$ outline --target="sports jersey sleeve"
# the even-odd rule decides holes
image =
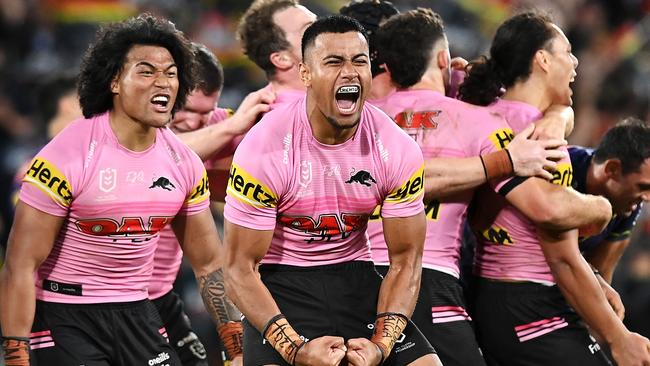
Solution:
[[[286,136],[284,140],[263,130],[264,124],[258,124],[245,137],[235,152],[230,170],[226,195],[226,205],[224,209],[224,215],[229,221],[238,225],[257,230],[271,230],[275,228],[278,202],[278,197],[283,191],[282,187],[288,164],[287,158],[283,156],[284,148],[281,141],[290,141],[290,134]]]
[[[398,141],[402,143],[401,145],[395,144],[392,146],[400,151],[393,155],[393,159],[389,158],[386,163],[388,183],[388,194],[383,202],[381,214],[383,218],[394,217],[409,217],[417,214],[424,209],[423,203],[424,189],[424,163],[421,150],[415,141],[400,130],[402,139],[395,138],[393,141]]]
[[[210,199],[209,183],[206,170],[203,164],[198,156],[192,152],[188,150],[188,159],[190,166],[188,178],[191,183],[188,187],[192,187],[186,196],[186,198],[178,213],[180,215],[192,215],[201,212],[209,207]]]
[[[67,215],[80,181],[80,177],[82,173],[82,150],[78,138],[71,134],[70,130],[60,134],[47,144],[32,160],[23,178],[19,198],[23,202],[39,210],[55,216],[63,217]]]

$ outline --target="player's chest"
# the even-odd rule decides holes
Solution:
[[[149,203],[153,205],[181,205],[186,195],[184,180],[174,161],[162,154],[135,158],[105,150],[86,168],[81,192],[75,198],[76,202],[82,204],[114,204]]]

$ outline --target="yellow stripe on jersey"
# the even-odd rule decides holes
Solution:
[[[394,191],[389,194],[385,201],[389,203],[400,203],[413,201],[421,197],[424,192],[424,165],[422,165],[406,182]]]
[[[233,163],[230,170],[227,189],[226,192],[236,198],[240,201],[249,205],[256,207],[274,208],[277,204],[277,195],[269,188],[263,184],[236,164]]]
[[[33,184],[51,197],[65,207],[69,207],[73,197],[73,188],[63,173],[50,162],[43,158],[38,156],[33,159],[30,167],[24,176],[23,181]]]
[[[498,150],[502,150],[506,148],[509,143],[511,142],[514,137],[514,134],[511,128],[503,128],[502,129],[498,129],[494,131],[490,134],[489,139],[494,145]]]
[[[571,163],[565,162],[561,162],[563,163],[558,163],[556,171],[552,173],[553,177],[550,182],[554,184],[569,187],[572,185],[573,177],[573,171]]]
[[[203,169],[202,177],[198,184],[192,189],[190,194],[185,201],[185,205],[192,205],[197,204],[207,199],[209,199],[210,195],[209,186],[209,181],[207,175],[206,169]]]

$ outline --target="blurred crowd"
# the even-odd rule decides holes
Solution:
[[[50,96],[62,76],[76,74],[83,53],[102,22],[116,21],[145,11],[170,19],[194,41],[205,44],[219,57],[225,68],[225,84],[219,106],[235,108],[246,94],[263,86],[265,82],[264,74],[243,55],[235,35],[238,20],[251,1],[233,0],[0,0],[0,245],[5,245],[12,217],[15,184],[14,175],[21,165],[32,156],[47,139],[46,121],[51,119],[58,101]],[[593,147],[605,131],[624,116],[635,116],[646,120],[650,119],[650,0],[394,0],[394,4],[402,11],[420,6],[431,8],[443,17],[450,40],[452,56],[460,56],[469,60],[486,52],[495,29],[505,19],[519,10],[532,7],[549,12],[557,24],[564,29],[580,62],[574,88],[575,128],[569,143]],[[631,244],[615,276],[614,283],[628,309],[626,321],[631,330],[650,336],[650,207],[646,207]],[[190,277],[180,275],[179,291],[184,294],[189,312],[196,314],[195,326],[205,327],[204,345],[217,343],[206,314],[202,320],[203,307]],[[305,0],[301,2],[319,16],[337,12],[348,0]]]

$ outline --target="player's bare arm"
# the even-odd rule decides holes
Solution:
[[[552,179],[552,173],[556,167],[556,161],[567,155],[557,148],[566,145],[566,141],[559,139],[535,140],[530,138],[536,126],[531,124],[528,128],[517,134],[507,147],[507,152],[502,150],[491,153],[481,157],[457,158],[434,158],[425,160],[425,200],[443,197],[474,188],[490,180],[512,176],[536,176],[546,179]]]
[[[572,107],[557,104],[549,107],[544,113],[544,117],[534,123],[536,127],[532,137],[535,139],[560,139],[568,137],[573,130],[574,124],[574,112]]]
[[[608,241],[600,244],[585,254],[586,259],[592,266],[598,270],[607,283],[611,283],[614,271],[622,255],[629,244],[630,240],[629,238],[617,241]]]
[[[199,286],[199,290],[206,309],[217,326],[221,338],[231,359],[242,353],[242,340],[241,313],[226,296],[223,270],[222,266],[224,255],[224,249],[219,238],[210,210],[206,209],[200,213],[188,216],[177,216],[172,223],[174,230],[186,256],[193,268]]]
[[[281,313],[270,293],[260,278],[257,266],[267,252],[271,242],[273,231],[269,230],[264,231],[246,228],[229,222],[225,219],[224,240],[226,249],[225,276],[225,282],[228,295],[243,313],[251,324],[267,339],[286,361],[293,365],[337,365],[346,353],[342,337],[320,337],[305,343],[291,326]]]
[[[207,160],[221,149],[234,138],[247,132],[254,124],[258,115],[269,111],[270,105],[276,97],[271,90],[261,89],[247,95],[235,113],[235,114],[219,123],[200,129],[191,132],[179,133],[177,136],[193,150],[197,153],[202,160]]]
[[[589,265],[579,251],[578,246],[577,230],[558,232],[539,230],[538,232],[543,252],[555,279],[568,302],[576,311],[591,329],[607,342],[618,365],[645,365],[650,364],[650,341],[644,337],[628,331],[607,301],[595,275]]]
[[[546,229],[559,231],[580,228],[588,226],[593,227],[593,231],[600,232],[610,220],[612,213],[611,204],[604,198],[600,196],[589,195],[580,193],[571,188],[566,188],[535,177],[532,177],[512,189],[506,196],[507,200],[537,225]]]
[[[35,297],[34,274],[37,269],[50,253],[63,222],[64,218],[45,213],[19,201],[16,210],[13,227],[8,240],[5,265],[0,272],[0,323],[2,327],[3,341],[3,347],[7,364],[24,365],[29,365],[29,337],[34,317],[36,301]]]

